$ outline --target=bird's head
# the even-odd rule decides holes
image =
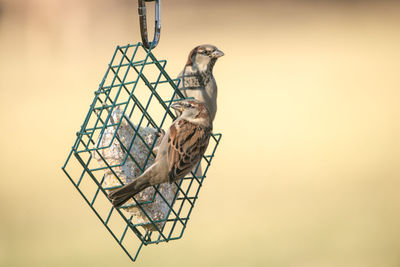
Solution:
[[[224,53],[216,47],[212,45],[201,45],[196,47],[190,52],[186,66],[191,66],[198,69],[200,71],[211,71],[214,65],[218,58],[224,56]]]
[[[189,121],[196,122],[204,124],[208,124],[211,123],[210,115],[208,110],[204,104],[197,100],[191,99],[189,100],[183,100],[176,102],[175,103],[171,105],[171,108],[175,109],[178,113],[180,117]]]

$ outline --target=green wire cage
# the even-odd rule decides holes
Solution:
[[[144,47],[141,42],[133,45],[117,46],[104,77],[97,90],[87,115],[80,130],[76,134],[76,140],[62,169],[82,197],[105,227],[132,261],[136,260],[143,245],[156,244],[182,238],[183,234],[218,145],[221,139],[221,134],[213,134],[206,152],[194,171],[168,188],[158,185],[149,189],[147,198],[133,197],[131,202],[119,209],[115,209],[108,198],[108,193],[141,174],[154,161],[153,149],[159,140],[156,132],[169,127],[175,118],[170,106],[173,102],[184,98],[178,89],[179,79],[171,79],[165,69],[167,60],[157,60],[151,50]],[[134,149],[140,147],[140,159]],[[146,135],[145,129],[150,130],[152,138]],[[136,174],[129,173],[134,167]],[[159,208],[159,212],[153,210]]]

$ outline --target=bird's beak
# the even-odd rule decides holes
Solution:
[[[225,55],[221,50],[217,50],[215,51],[210,55],[214,58],[219,58]]]
[[[173,108],[175,110],[182,112],[183,112],[184,108],[183,109],[183,105],[180,105],[182,104],[178,102],[173,104],[172,103],[171,108]]]

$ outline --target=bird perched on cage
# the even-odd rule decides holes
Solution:
[[[216,47],[212,45],[201,45],[194,48],[190,53],[186,64],[183,70],[178,77],[180,80],[179,89],[185,97],[191,97],[205,104],[210,113],[211,119],[213,121],[215,117],[217,109],[217,87],[215,79],[213,75],[213,68],[218,58],[224,56],[224,53]]]
[[[127,201],[134,195],[148,187],[169,181],[171,183],[182,178],[191,171],[201,158],[207,149],[212,129],[212,122],[210,113],[204,104],[196,100],[185,100],[174,103],[171,107],[180,112],[180,116],[174,121],[162,140],[154,163],[139,177],[130,183],[109,194],[109,197],[115,207],[119,207]]]

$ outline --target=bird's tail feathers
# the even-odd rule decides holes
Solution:
[[[148,187],[151,186],[149,179],[145,177],[140,177],[138,178],[132,182],[109,194],[109,197],[112,201],[113,206],[117,208],[121,206],[136,194]]]

